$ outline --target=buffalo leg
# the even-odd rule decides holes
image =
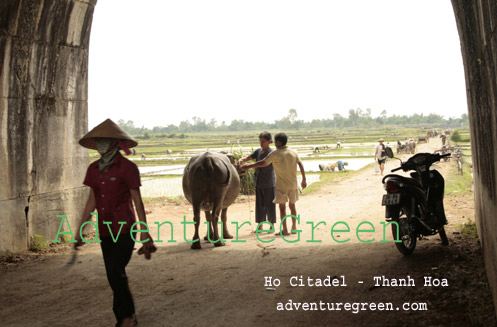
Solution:
[[[217,246],[221,246],[225,245],[219,235],[218,225],[219,217],[221,209],[221,203],[215,203],[213,207],[213,209],[212,214],[213,212],[212,219],[210,226],[211,225],[214,231],[213,235],[212,240],[215,241],[214,245]]]
[[[223,229],[223,238],[226,239],[232,239],[233,237],[229,232],[227,226],[227,208],[223,209],[222,208],[221,217]]]
[[[199,238],[199,234],[200,216],[200,207],[199,205],[195,205],[193,206],[194,212],[195,232],[193,238],[193,240],[197,240],[191,245],[191,249],[201,249],[201,246]]]
[[[212,235],[214,235],[214,232],[212,226],[212,217],[211,212],[206,210],[205,213],[206,221],[209,222],[208,227],[208,231],[205,236],[204,239],[206,241],[208,241],[208,237],[210,236],[212,240]]]

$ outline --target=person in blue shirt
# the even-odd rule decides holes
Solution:
[[[272,164],[268,165],[269,166],[256,168],[255,173],[256,197],[256,202],[255,204],[256,208],[255,215],[257,224],[267,220],[274,225],[276,222],[276,208],[273,202],[275,195],[275,173]],[[256,149],[253,153],[246,157],[239,160],[239,164],[252,160],[260,161],[267,157],[273,150],[273,149],[268,146],[272,143],[272,135],[268,132],[263,132],[259,134],[260,148]],[[262,230],[262,225],[259,225],[258,230]]]
[[[339,160],[335,163],[337,163],[337,167],[339,171],[345,170],[345,166],[349,165],[348,164],[348,162],[345,162],[341,160]]]

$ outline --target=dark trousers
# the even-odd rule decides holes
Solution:
[[[255,214],[257,223],[261,222],[266,221],[266,216],[268,221],[274,224],[276,223],[276,209],[275,205],[272,201],[274,200],[275,196],[275,188],[273,187],[271,188],[256,188],[256,210]]]
[[[113,241],[112,237],[101,237],[101,246],[108,280],[114,295],[113,304],[113,310],[119,325],[124,318],[134,316],[135,310],[133,299],[129,289],[125,268],[131,257],[134,246],[134,242],[131,238],[130,234],[120,234],[116,242]]]

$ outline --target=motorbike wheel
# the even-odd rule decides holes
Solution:
[[[410,227],[407,220],[411,213],[409,208],[404,206],[400,209],[397,217],[392,217],[394,221],[398,222],[399,230],[399,238],[403,242],[395,242],[396,247],[402,254],[407,255],[412,254],[416,246],[416,236],[411,230],[410,234]],[[392,223],[392,230],[394,241],[397,236],[397,225]]]
[[[442,241],[442,245],[448,245],[449,243],[444,227],[443,227],[439,230],[439,234],[440,236]]]

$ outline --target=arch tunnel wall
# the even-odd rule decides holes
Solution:
[[[0,205],[2,212],[0,219],[0,253],[23,250],[29,246],[30,238],[36,235],[42,236],[47,240],[54,239],[61,219],[56,215],[67,215],[72,226],[78,220],[88,193],[82,186],[82,180],[88,164],[88,153],[76,142],[87,130],[88,45],[95,0],[66,1],[62,0],[1,0],[0,5],[0,143]]]
[[[471,135],[474,184],[475,207],[478,231],[482,246],[488,278],[491,286],[495,305],[497,310],[497,147],[497,0],[452,0],[458,30],[460,38],[465,74]]]
[[[88,192],[80,186],[88,163],[88,153],[76,142],[88,129],[87,87],[88,83],[88,49],[92,18],[97,0],[1,0],[0,5],[0,151],[0,204],[3,212],[0,218],[0,253],[20,251],[28,247],[30,238],[36,234],[52,239],[56,234],[60,221],[56,216],[66,214],[73,227],[79,217]],[[475,207],[479,234],[483,247],[488,276],[494,295],[494,303],[497,303],[497,157],[497,0],[452,0],[460,37],[465,73],[473,155],[475,191]]]

